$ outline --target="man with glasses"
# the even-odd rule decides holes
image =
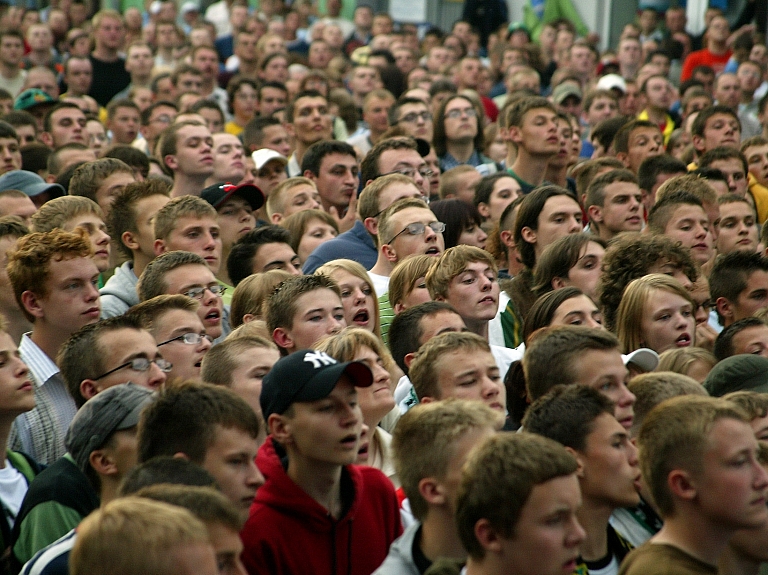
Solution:
[[[230,331],[229,318],[229,310],[223,305],[222,296],[226,289],[219,284],[211,270],[202,257],[191,252],[173,251],[162,254],[148,264],[138,281],[136,289],[141,302],[146,301],[160,295],[169,294],[181,294],[198,302],[197,315],[201,322],[204,330],[196,331],[222,341]],[[167,340],[157,340],[162,343]]]
[[[432,116],[426,103],[420,99],[409,97],[401,97],[390,110],[389,117],[390,126],[398,126],[405,134],[414,138],[419,138],[428,142],[432,142],[434,130],[434,125]]]
[[[200,306],[200,299],[193,298],[186,295],[160,295],[143,302],[132,308],[128,314],[151,333],[157,343],[158,351],[172,364],[168,375],[169,381],[182,381],[200,378],[202,359],[211,348],[213,339],[206,331],[197,312]],[[197,294],[201,288],[193,289],[186,293]]]
[[[8,252],[8,274],[15,297],[26,317],[33,324],[32,331],[22,337],[19,348],[22,360],[28,365],[35,386],[36,408],[16,418],[11,437],[11,446],[28,454],[41,463],[49,464],[65,454],[64,439],[68,427],[77,410],[75,402],[67,390],[63,378],[55,361],[61,347],[70,335],[84,326],[98,321],[100,314],[98,283],[99,272],[91,256],[91,244],[84,230],[73,233],[56,229],[50,232],[31,234],[19,239],[14,249]]]
[[[433,142],[440,161],[441,170],[444,172],[456,166],[465,164],[477,168],[481,175],[488,175],[497,171],[497,168],[492,160],[482,154],[484,142],[477,109],[468,97],[459,95],[449,97],[440,108],[436,120]]]
[[[361,166],[361,180],[365,182],[366,186],[381,176],[396,173],[409,176],[427,199],[430,194],[430,184],[429,179],[433,174],[422,155],[422,151],[426,156],[429,150],[421,150],[414,139],[410,137],[396,137],[384,140],[375,145],[362,161]]]
[[[439,222],[424,200],[411,197],[398,200],[385,209],[378,219],[378,258],[376,263],[369,271],[377,296],[381,297],[388,292],[390,275],[396,264],[409,256],[420,255],[440,256],[444,249],[443,233],[445,229],[445,223]],[[398,180],[393,179],[393,184]]]

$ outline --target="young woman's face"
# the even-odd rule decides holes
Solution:
[[[588,296],[594,300],[597,300],[597,285],[600,278],[602,262],[605,250],[601,245],[595,242],[588,242],[582,249],[576,264],[568,271],[568,279],[570,284],[580,289]]]
[[[374,332],[376,322],[375,305],[374,301],[375,295],[373,288],[367,281],[343,269],[335,269],[330,276],[339,284],[347,325],[362,328]]]
[[[458,243],[459,245],[463,244],[480,248],[481,249],[485,249],[486,241],[488,236],[480,226],[474,222],[472,222],[463,229],[458,239]]]
[[[307,224],[297,249],[297,254],[302,262],[305,262],[311,253],[321,244],[337,236],[338,232],[331,225],[320,219],[312,219]]]
[[[575,325],[602,329],[602,315],[592,299],[585,295],[578,295],[563,302],[556,310],[549,325],[556,326]]]
[[[695,324],[694,311],[691,304],[687,299],[676,293],[660,289],[656,289],[651,291],[643,307],[641,323],[641,346],[651,348],[659,354],[669,349],[691,346],[695,344]]]

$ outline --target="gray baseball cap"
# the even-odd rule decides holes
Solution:
[[[67,193],[61,185],[54,183],[48,183],[41,177],[35,173],[23,170],[15,170],[6,173],[0,177],[0,191],[11,190],[20,190],[30,197],[36,196],[46,192],[50,193],[51,199],[65,195]]]
[[[129,429],[137,425],[141,411],[153,398],[153,391],[130,382],[109,387],[86,402],[78,411],[70,425],[65,441],[66,448],[81,470],[85,471],[89,463],[90,454],[104,445],[111,436],[117,431]]]

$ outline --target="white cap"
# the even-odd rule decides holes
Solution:
[[[622,358],[625,365],[632,363],[641,368],[645,372],[650,372],[656,369],[659,363],[659,355],[653,350],[646,348],[640,348],[626,355],[622,355]]]
[[[149,12],[154,15],[160,14],[159,13],[161,9],[161,3],[159,0],[155,0],[150,4],[149,8]]]
[[[599,79],[595,88],[604,90],[617,89],[623,93],[626,93],[626,82],[624,78],[617,74],[607,74]]]
[[[191,0],[183,3],[180,9],[181,14],[186,14],[190,12],[195,11],[199,12],[200,8],[198,2],[194,1],[195,0]]]
[[[256,169],[259,170],[270,161],[277,159],[287,164],[288,160],[286,157],[271,149],[265,148],[253,151],[252,156]]]

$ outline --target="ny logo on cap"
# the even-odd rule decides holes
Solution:
[[[337,363],[337,361],[324,352],[315,351],[311,351],[306,353],[304,357],[304,361],[312,363],[315,369],[325,366],[332,365]]]

